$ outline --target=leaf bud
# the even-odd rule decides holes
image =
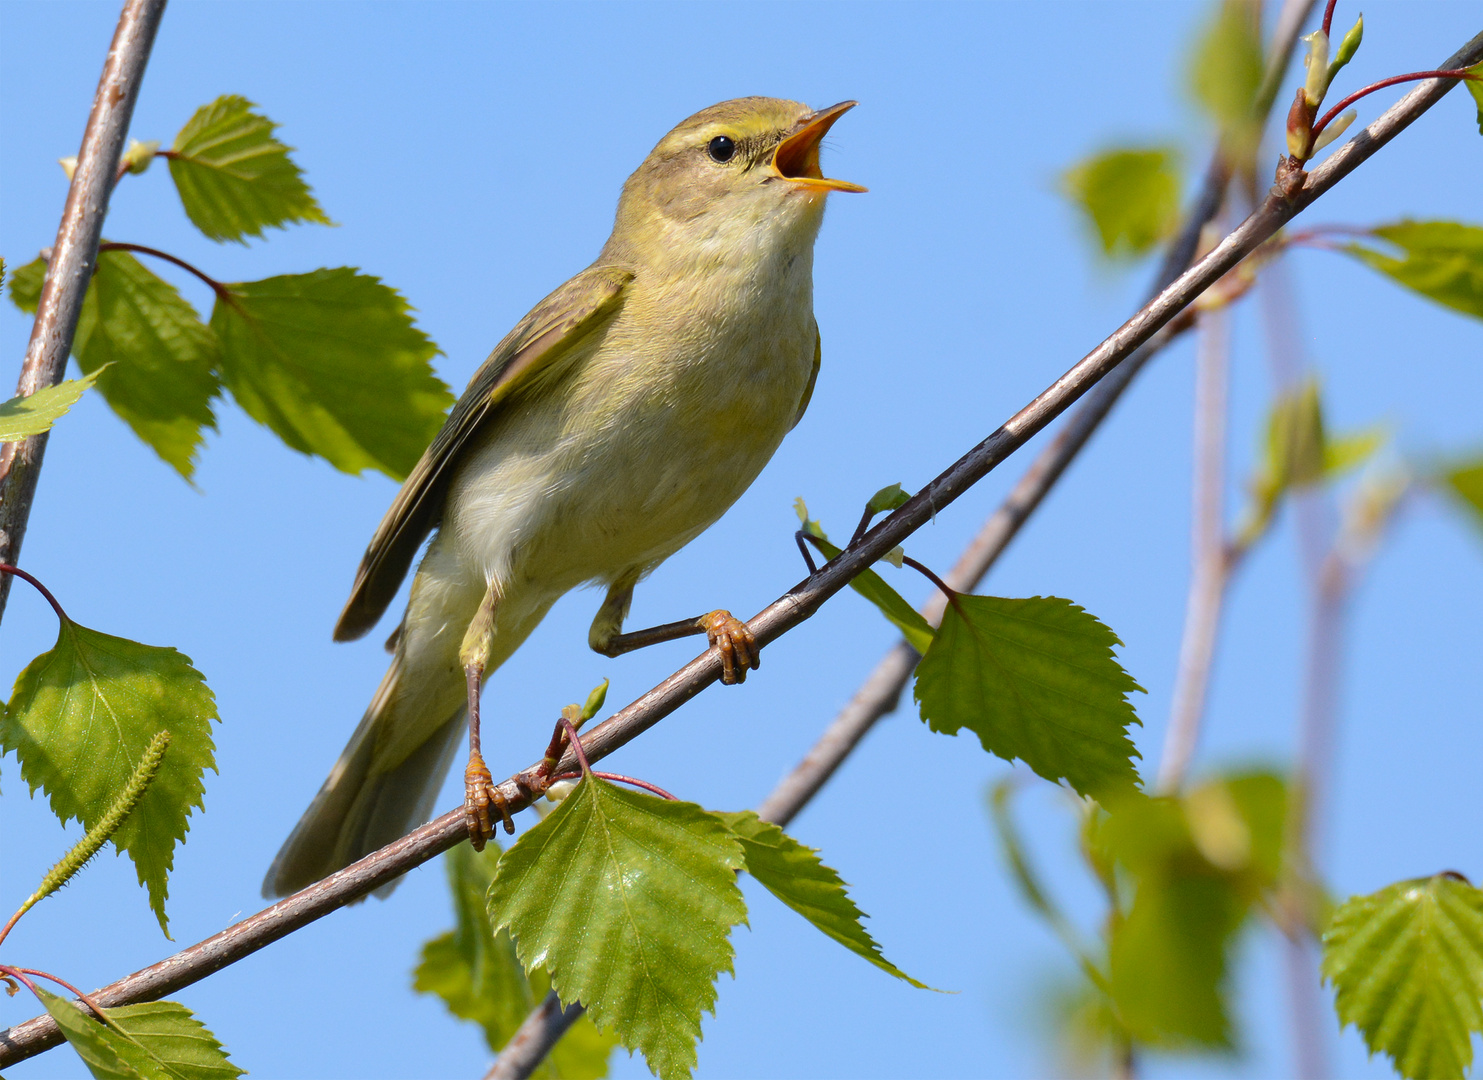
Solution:
[[[1363,18],[1362,13],[1352,28],[1342,39],[1334,59],[1329,64],[1327,73],[1329,82],[1352,59],[1361,43],[1363,35]]]
[[[1309,50],[1305,58],[1306,76],[1304,92],[1309,104],[1315,109],[1322,101],[1328,87],[1329,75],[1329,37],[1321,28],[1302,38],[1309,43]]]
[[[550,784],[545,793],[545,798],[553,804],[559,804],[570,795],[577,785],[577,780],[560,780]]]
[[[1317,105],[1308,101],[1306,90],[1299,87],[1287,119],[1286,134],[1289,153],[1297,161],[1305,161],[1312,155],[1312,126],[1316,117]]]
[[[128,148],[122,158],[122,163],[129,173],[140,174],[145,172],[156,155],[160,144],[158,140],[143,142],[131,139]]]
[[[58,159],[59,164],[65,173],[70,182],[73,179],[76,169],[78,161],[77,156],[71,156]]]
[[[881,556],[881,561],[887,562],[897,569],[901,569],[904,564],[904,549],[900,544]]]
[[[1353,108],[1347,110],[1327,125],[1317,138],[1313,147],[1314,154],[1337,139],[1353,122],[1358,114]]]
[[[582,722],[592,719],[603,707],[609,686],[609,680],[605,679],[590,692],[580,714]]]

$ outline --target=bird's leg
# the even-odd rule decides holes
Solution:
[[[593,650],[611,657],[651,645],[703,633],[707,636],[710,645],[719,649],[723,662],[722,683],[733,684],[744,682],[747,670],[760,668],[760,649],[746,624],[721,608],[701,616],[626,633],[622,632],[622,623],[628,612],[637,573],[620,579],[612,586],[591,627],[588,641]]]
[[[465,635],[460,651],[460,660],[464,669],[468,686],[469,757],[465,775],[465,820],[474,850],[482,850],[494,831],[494,811],[502,821],[508,834],[514,831],[505,800],[494,787],[491,774],[482,756],[480,741],[480,702],[483,676],[492,652],[495,618],[500,599],[499,584],[492,581]]]

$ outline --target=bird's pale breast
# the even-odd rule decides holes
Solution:
[[[510,593],[528,588],[552,597],[590,580],[610,581],[632,567],[651,568],[717,519],[755,479],[793,423],[812,370],[815,346],[810,238],[801,251],[772,266],[734,271],[723,265],[702,273],[649,281],[639,274],[613,323],[587,343],[569,371],[566,392],[533,392],[468,460],[454,483],[445,529],[452,529],[463,559],[479,576],[504,580]]]

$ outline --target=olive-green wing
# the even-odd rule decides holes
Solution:
[[[572,345],[606,322],[621,302],[623,291],[634,274],[613,266],[595,266],[574,277],[538,304],[500,343],[475,374],[436,437],[407,478],[372,539],[360,565],[350,597],[335,627],[335,641],[358,639],[375,625],[397,592],[420,545],[441,518],[446,489],[457,461],[476,433],[499,418],[500,406],[512,393],[571,354]]]
[[[821,365],[821,337],[815,322],[815,335],[816,339],[812,370],[802,396],[790,430],[800,422],[811,400]]]

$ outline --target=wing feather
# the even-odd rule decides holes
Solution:
[[[501,341],[473,377],[442,428],[405,481],[375,533],[362,560],[349,599],[335,627],[334,640],[347,641],[361,637],[375,625],[399,589],[419,546],[440,520],[447,486],[462,451],[487,425],[499,422],[502,401],[569,353],[571,346],[602,324],[617,308],[633,272],[614,266],[595,266],[577,275],[543,300]]]

